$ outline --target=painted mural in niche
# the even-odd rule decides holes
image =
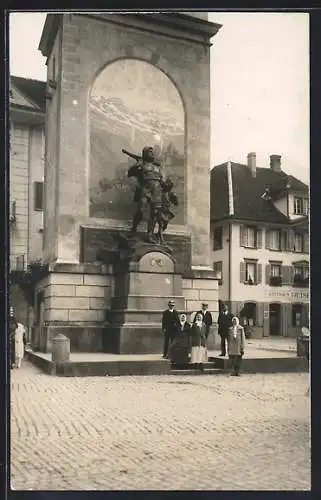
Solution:
[[[185,200],[185,151],[184,109],[180,96],[175,86],[167,76],[152,64],[133,59],[122,59],[107,66],[96,78],[91,92],[89,105],[90,117],[90,175],[89,179],[90,197],[90,217],[114,219],[130,223],[136,206],[133,200],[135,180],[127,177],[128,168],[136,162],[122,153],[123,148],[140,155],[144,146],[153,146],[161,163],[164,177],[170,177],[174,183],[174,190],[179,200],[179,205],[175,210],[175,224],[184,224]]]

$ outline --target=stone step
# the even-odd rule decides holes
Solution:
[[[193,369],[172,369],[171,372],[172,375],[191,375],[195,376],[200,375],[212,375],[219,374],[223,372],[223,370],[215,368],[205,368],[203,372]]]

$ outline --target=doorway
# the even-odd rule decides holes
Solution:
[[[278,336],[281,335],[281,304],[277,303],[271,303],[269,306],[269,316],[270,320],[269,329],[270,335]]]

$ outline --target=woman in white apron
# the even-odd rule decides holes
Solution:
[[[25,334],[25,328],[23,324],[18,322],[18,326],[15,331],[15,366],[16,368],[20,368],[22,360],[24,356],[24,347],[26,343]]]

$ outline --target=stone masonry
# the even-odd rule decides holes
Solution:
[[[185,192],[187,200],[186,225],[192,236],[192,266],[209,267],[209,183],[210,161],[209,157],[210,121],[210,84],[209,38],[216,33],[220,26],[188,16],[169,16],[165,14],[139,16],[108,14],[64,14],[57,16],[48,16],[40,46],[42,52],[48,59],[48,80],[51,76],[54,56],[55,60],[57,87],[48,106],[56,121],[56,132],[48,137],[47,151],[51,153],[46,170],[48,176],[52,177],[52,169],[55,164],[56,175],[52,185],[47,187],[47,202],[53,210],[46,220],[46,257],[60,262],[79,263],[79,232],[80,222],[89,222],[88,173],[90,166],[88,112],[88,93],[97,75],[108,64],[120,58],[135,58],[151,63],[168,75],[180,92],[186,115],[186,181]],[[57,135],[61,140],[57,146]]]

